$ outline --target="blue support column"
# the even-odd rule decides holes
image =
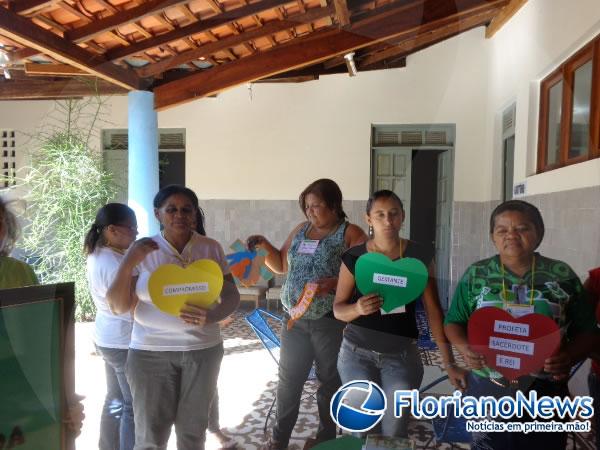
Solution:
[[[152,201],[154,196],[159,190],[158,141],[158,131],[157,114],[154,108],[154,93],[146,91],[130,91],[128,97],[128,204],[135,212],[141,237],[153,235],[159,233],[159,224],[155,218]]]

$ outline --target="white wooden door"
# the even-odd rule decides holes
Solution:
[[[406,216],[403,228],[400,234],[405,238],[410,238],[411,175],[412,153],[412,149],[397,148],[391,149],[374,148],[374,155],[372,181],[372,191],[384,189],[392,190],[402,200]]]
[[[435,256],[437,271],[437,280],[440,299],[443,309],[447,308],[449,304],[450,276],[450,238],[452,209],[451,188],[452,177],[451,174],[451,156],[450,151],[444,151],[438,155],[437,197],[436,214],[437,218],[436,229]]]

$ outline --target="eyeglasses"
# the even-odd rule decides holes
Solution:
[[[119,224],[115,224],[114,226],[126,228],[130,231],[131,231],[137,234],[138,233],[138,229],[137,225],[131,226],[133,225]]]

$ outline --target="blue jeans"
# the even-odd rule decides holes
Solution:
[[[590,372],[588,378],[588,384],[590,396],[593,398],[595,411],[594,414],[594,422],[596,433],[596,449],[600,450],[600,380],[597,374],[591,371]]]
[[[380,424],[382,434],[387,436],[402,437],[408,437],[408,414],[398,418],[394,418],[394,408],[389,406],[394,404],[394,390],[404,390],[419,389],[423,376],[423,367],[417,347],[414,341],[407,338],[405,346],[396,353],[380,353],[359,347],[344,339],[342,343],[338,359],[338,370],[343,384],[355,380],[367,380],[375,382],[382,388],[386,395],[388,408]]]
[[[473,433],[473,441],[471,450],[565,450],[567,439],[566,433],[552,432],[532,432],[528,433],[508,432],[486,432],[481,433]],[[490,396],[497,398],[504,396],[515,396],[515,389],[510,387],[500,387],[486,378],[470,373],[468,380],[468,387],[465,395],[470,395],[475,397]],[[559,383],[543,379],[535,379],[531,377],[522,377],[518,380],[530,380],[520,384],[519,389],[527,396],[531,390],[537,391],[538,397],[545,396],[555,396],[564,397],[569,395],[567,385],[563,382]],[[528,422],[541,419],[534,419],[525,413],[521,418],[515,417],[508,420],[512,422]],[[553,419],[558,421],[562,420],[558,417]],[[496,421],[501,421],[501,419],[489,419]]]
[[[135,433],[131,391],[125,375],[125,365],[128,353],[128,349],[118,349],[102,347],[97,347],[105,362],[107,391],[101,415],[99,447],[100,450],[133,450]]]
[[[219,344],[206,349],[182,351],[151,351],[130,349],[126,367],[127,377],[130,383],[133,398],[136,437],[135,450],[165,450],[174,424],[178,450],[204,450],[205,434],[209,418],[209,409],[214,397],[223,353],[223,344]]]

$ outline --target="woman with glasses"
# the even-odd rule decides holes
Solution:
[[[134,321],[126,371],[132,393],[135,422],[135,450],[166,449],[172,427],[175,427],[178,450],[202,450],[204,446],[210,406],[213,400],[223,352],[219,323],[233,312],[239,304],[239,295],[232,276],[229,272],[223,249],[218,242],[193,231],[194,223],[199,224],[198,215],[199,207],[197,195],[191,190],[182,186],[170,185],[160,190],[154,198],[154,212],[162,230],[158,235],[137,241],[127,251],[107,295],[112,311],[118,313],[125,313],[134,307]],[[205,259],[213,260],[219,265],[224,275],[224,282],[219,301],[209,310],[188,302],[181,308],[178,315],[167,314],[154,305],[149,293],[148,285],[151,274],[164,264],[173,264],[185,268],[196,261]]]
[[[134,423],[131,392],[125,374],[125,368],[133,323],[132,312],[128,311],[122,314],[113,314],[106,298],[106,293],[116,274],[125,252],[134,241],[137,235],[137,224],[135,214],[128,206],[118,203],[109,203],[100,209],[85,238],[84,250],[87,255],[87,273],[90,292],[97,310],[95,319],[94,340],[98,351],[105,361],[106,385],[107,390],[101,416],[99,446],[99,450],[132,450],[134,445]]]
[[[468,394],[476,396],[490,395],[495,397],[514,396],[516,389],[521,390],[527,396],[530,391],[536,391],[539,397],[546,395],[564,397],[569,395],[567,382],[571,368],[590,353],[596,330],[596,322],[592,305],[586,300],[580,280],[570,267],[562,261],[548,258],[535,251],[541,243],[544,236],[544,224],[541,214],[535,206],[523,201],[511,200],[501,204],[492,212],[490,220],[490,235],[498,254],[473,264],[466,270],[457,287],[445,321],[446,334],[451,342],[461,352],[472,371],[468,381]],[[515,383],[510,383],[497,372],[489,367],[484,357],[469,346],[467,332],[468,319],[479,308],[491,306],[504,309],[516,317],[532,313],[542,314],[556,321],[563,333],[559,351],[544,361],[543,368],[540,372],[520,377]],[[566,433],[513,432],[497,433],[475,433],[472,449],[505,450],[532,449],[557,450],[566,448]],[[510,419],[527,422],[535,420],[525,414],[523,418]]]

